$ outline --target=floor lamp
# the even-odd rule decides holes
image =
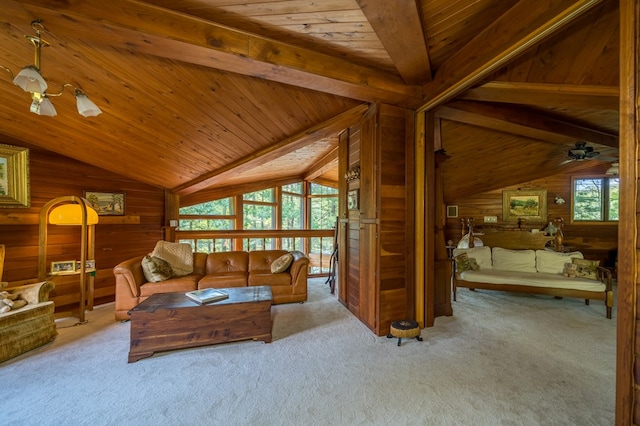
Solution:
[[[97,212],[92,208],[86,199],[76,196],[62,196],[47,202],[43,207],[40,213],[39,248],[38,279],[42,281],[47,280],[47,270],[46,259],[48,224],[74,226],[81,226],[81,252],[79,269],[72,274],[79,274],[80,299],[79,314],[80,323],[85,323],[85,312],[87,297],[87,271],[86,262],[88,258],[95,260],[95,226],[98,222]],[[89,309],[93,309],[93,276],[91,276],[88,292]]]

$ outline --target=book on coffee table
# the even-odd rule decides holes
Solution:
[[[184,294],[188,297],[198,303],[203,304],[221,300],[229,298],[228,294],[222,291],[210,288],[206,288],[208,289],[204,289],[187,292]]]

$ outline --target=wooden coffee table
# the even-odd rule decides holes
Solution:
[[[201,305],[186,297],[184,292],[154,294],[129,311],[131,328],[130,347],[128,358],[129,363],[151,356],[156,352],[250,339],[263,341],[268,344],[272,339],[272,321],[271,314],[272,294],[270,285],[219,289],[229,294],[229,299]]]

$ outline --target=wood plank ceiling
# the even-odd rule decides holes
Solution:
[[[65,82],[81,87],[103,111],[101,116],[86,119],[76,113],[71,92],[52,99],[59,116],[46,118],[29,112],[30,97],[12,84],[9,77],[0,82],[0,142],[51,150],[136,180],[175,191],[185,205],[248,188],[259,182],[286,182],[302,179],[336,183],[337,133],[358,121],[369,103],[382,102],[434,113],[441,128],[439,145],[450,157],[445,166],[445,197],[450,199],[599,164],[606,169],[610,163],[596,160],[562,164],[574,142],[585,141],[608,157],[617,157],[618,113],[618,10],[616,1],[586,0],[418,0],[243,1],[239,0],[112,0],[108,1],[2,0],[0,19],[0,64],[16,72],[33,60],[33,47],[22,36],[34,34],[29,22],[40,18],[46,30],[42,37],[51,44],[43,49],[41,68],[53,94]]]

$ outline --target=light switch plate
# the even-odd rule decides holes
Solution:
[[[497,223],[497,216],[484,216],[484,222],[487,223]]]

